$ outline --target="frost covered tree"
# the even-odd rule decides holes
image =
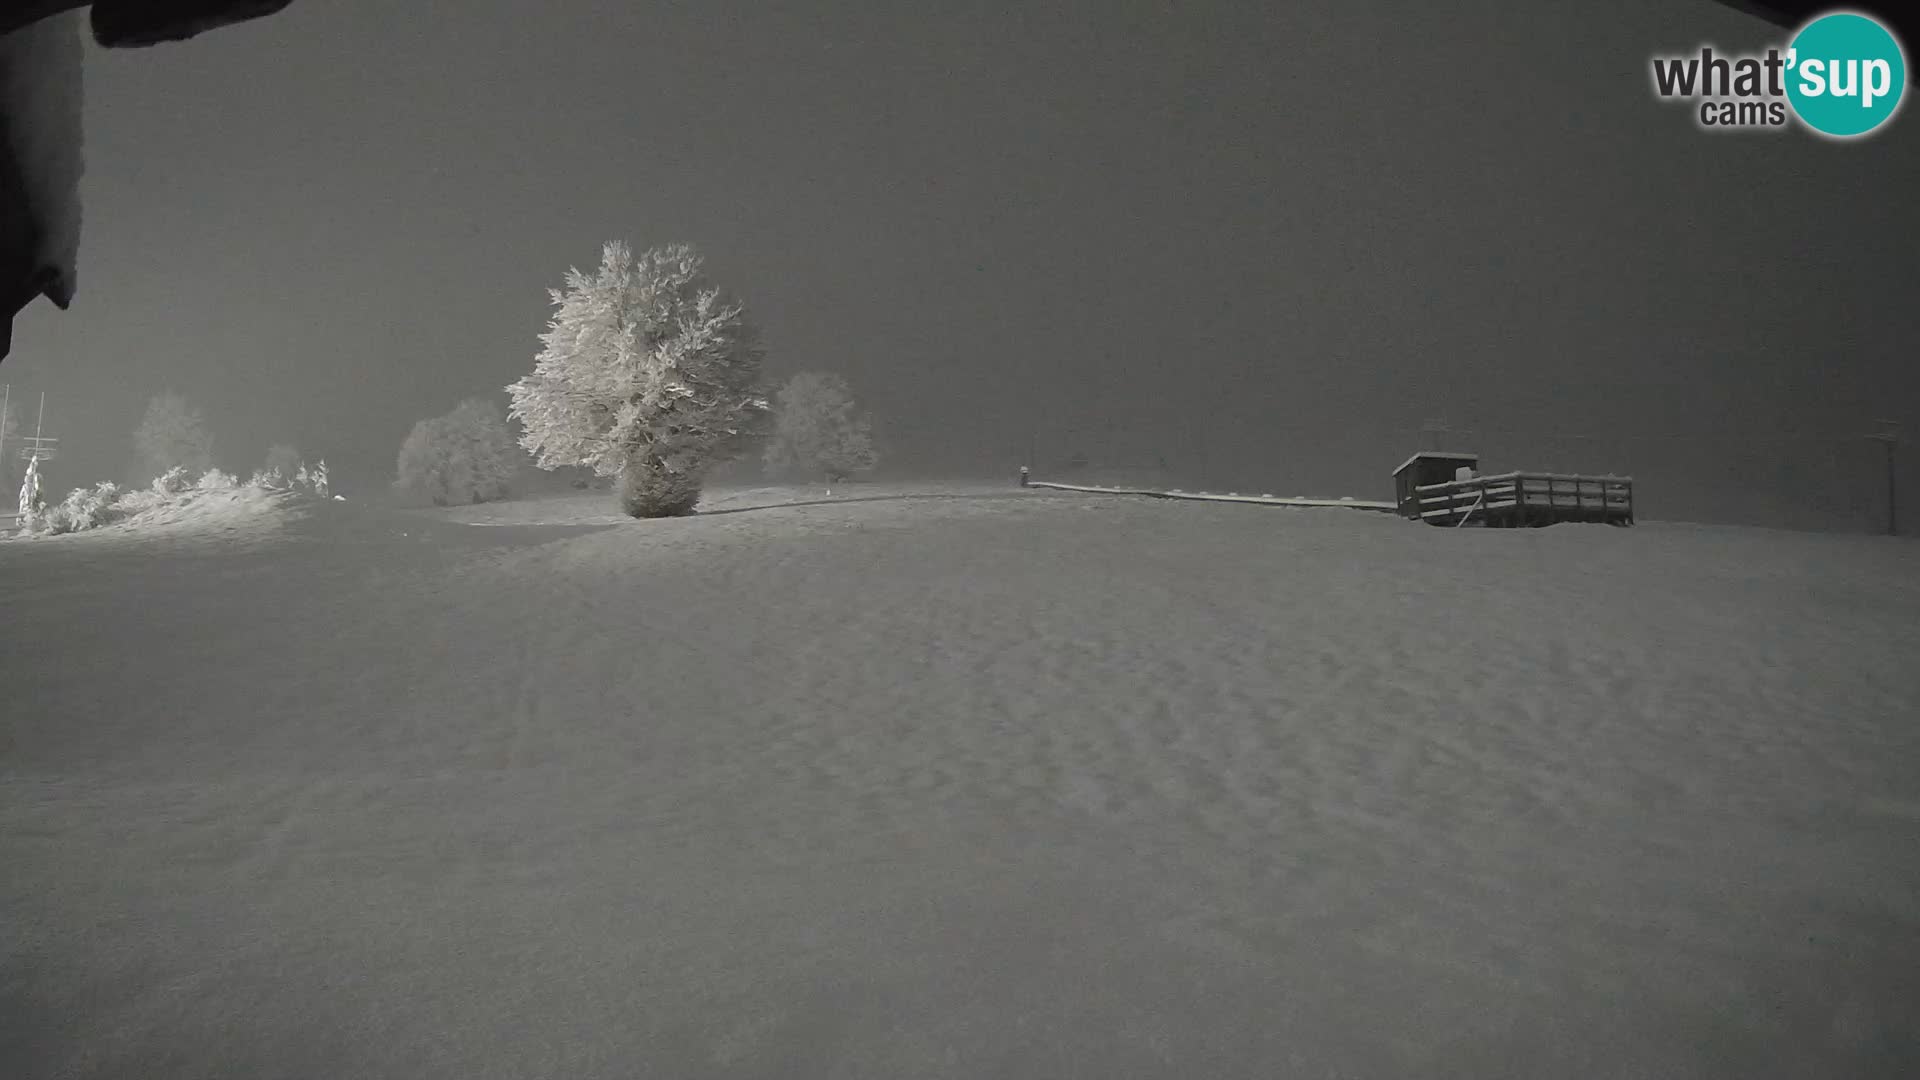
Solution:
[[[859,413],[845,379],[835,374],[811,372],[796,374],[775,394],[773,430],[763,458],[769,471],[777,475],[802,472],[819,475],[836,483],[854,474],[872,469],[878,460],[872,443],[869,417]]]
[[[141,484],[177,465],[197,474],[211,468],[213,440],[200,411],[179,394],[169,391],[152,398],[134,437]]]
[[[36,456],[29,459],[17,499],[17,512],[19,523],[24,528],[31,529],[35,527],[38,515],[44,507],[44,498],[42,494],[42,483],[39,468],[40,457]]]
[[[585,465],[601,477],[618,477],[623,510],[633,517],[663,517],[692,513],[708,468],[737,450],[740,437],[768,407],[755,390],[763,350],[739,303],[727,299],[707,280],[700,256],[688,245],[652,249],[636,258],[624,242],[606,243],[600,265],[592,274],[570,269],[564,290],[549,291],[555,309],[533,372],[508,387],[514,416],[523,425],[521,444],[543,469]]]
[[[501,408],[495,403],[478,397],[463,402],[448,414],[418,422],[403,443],[398,458],[396,486],[403,493],[441,506],[492,501],[505,497],[523,459]]]

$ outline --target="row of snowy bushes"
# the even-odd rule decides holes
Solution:
[[[185,467],[177,466],[160,475],[146,488],[123,488],[109,481],[74,490],[60,503],[35,510],[21,519],[22,530],[34,534],[55,535],[104,527],[143,512],[184,502],[198,494],[252,490],[262,493],[293,493],[324,497],[329,494],[327,471],[324,461],[311,469],[302,464],[291,478],[276,469],[260,469],[247,483],[215,467],[195,476]]]

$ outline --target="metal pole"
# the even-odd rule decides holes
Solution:
[[[1898,536],[1897,509],[1896,496],[1897,498],[1895,440],[1890,437],[1884,441],[1886,455],[1887,479],[1888,535]]]
[[[1874,421],[1883,429],[1866,437],[1883,444],[1886,456],[1887,534],[1891,536],[1899,535],[1897,517],[1896,449],[1898,421],[1882,419]]]

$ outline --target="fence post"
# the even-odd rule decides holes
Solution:
[[[1886,478],[1886,497],[1887,535],[1898,535],[1896,474],[1895,469],[1895,448],[1899,438],[1899,422],[1890,418],[1875,421],[1881,430],[1866,436],[1868,440],[1881,442],[1885,450]]]

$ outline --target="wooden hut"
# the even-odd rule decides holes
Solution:
[[[1459,469],[1478,470],[1478,455],[1471,453],[1423,451],[1414,454],[1393,471],[1396,493],[1396,504],[1402,516],[1415,519],[1419,517],[1417,488],[1454,481]]]

